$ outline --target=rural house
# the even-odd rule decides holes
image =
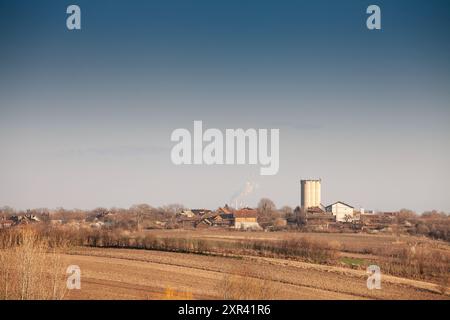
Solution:
[[[353,221],[354,215],[354,207],[351,206],[343,202],[339,201],[338,201],[326,207],[326,211],[332,213],[335,217],[337,222],[349,222]]]
[[[255,209],[245,208],[244,209],[236,210],[234,213],[234,227],[237,229],[261,229],[257,221],[257,212]]]

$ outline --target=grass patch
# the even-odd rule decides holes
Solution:
[[[364,259],[355,258],[347,257],[343,257],[339,260],[343,263],[350,266],[363,266],[367,264],[367,261]]]

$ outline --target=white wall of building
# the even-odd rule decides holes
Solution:
[[[350,216],[351,218],[348,222],[352,221],[354,216],[354,210],[352,207],[340,202],[338,202],[331,205],[326,208],[328,212],[332,212],[335,217],[336,217],[336,221],[342,222],[346,222],[346,216]]]
[[[235,228],[238,229],[242,229],[249,230],[247,229],[254,230],[260,230],[262,229],[258,222],[235,222]]]

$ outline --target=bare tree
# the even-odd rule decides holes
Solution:
[[[293,215],[293,209],[289,206],[284,206],[280,209],[280,213],[286,218],[291,218]]]
[[[409,219],[413,219],[417,218],[417,214],[413,211],[408,209],[401,209],[398,214],[397,217],[397,221],[398,223],[402,223],[407,220]]]
[[[130,209],[130,211],[134,213],[136,225],[137,230],[141,230],[143,220],[146,215],[150,215],[152,213],[153,209],[150,205],[146,204],[139,204],[137,205],[133,205]]]
[[[307,222],[307,216],[305,210],[299,206],[297,206],[294,211],[294,213],[293,213],[297,221],[297,224],[301,225],[305,225]]]
[[[258,221],[260,225],[264,228],[268,227],[269,226],[273,226],[276,219],[281,215],[277,212],[276,207],[273,201],[267,198],[263,198],[259,201],[257,210],[258,212]]]
[[[273,201],[267,198],[263,198],[259,201],[258,206],[258,213],[265,216],[265,215],[269,215],[274,211],[276,210],[276,207]]]
[[[160,210],[161,211],[164,218],[169,220],[173,222],[175,219],[177,214],[183,210],[186,209],[184,205],[175,203],[176,204],[169,204],[161,207]]]

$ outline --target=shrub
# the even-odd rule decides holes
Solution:
[[[33,229],[26,227],[20,227],[13,230],[2,230],[0,233],[0,299],[26,300],[35,299],[62,299],[65,293],[65,275],[59,252],[59,248],[49,245],[48,239],[43,238]]]

